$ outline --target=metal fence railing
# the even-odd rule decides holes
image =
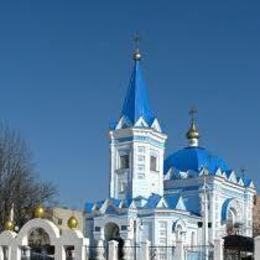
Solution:
[[[150,249],[150,259],[153,260],[174,260],[175,252],[175,247],[173,246],[162,246],[158,245],[160,246],[151,246]]]
[[[186,246],[184,247],[185,255],[185,259],[188,260],[213,260],[214,258],[214,246],[212,245],[200,245],[196,246]]]
[[[87,251],[88,259],[91,260],[96,260],[98,256],[102,254],[105,258],[106,260],[108,257],[108,247],[106,246],[99,246],[93,245],[95,246],[89,246]]]

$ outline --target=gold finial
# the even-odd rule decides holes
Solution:
[[[68,220],[67,224],[70,229],[77,229],[78,225],[78,221],[75,216],[71,216]]]
[[[8,231],[13,231],[14,227],[14,223],[10,220],[9,220],[7,221],[6,221],[4,225],[4,229]]]
[[[187,139],[191,141],[191,145],[195,146],[199,145],[197,144],[199,137],[200,139],[200,135],[196,127],[195,122],[194,116],[197,112],[196,108],[194,107],[192,107],[190,111],[189,112],[189,113],[191,117],[191,125],[187,133],[186,134]]]
[[[43,206],[41,205],[37,205],[39,206],[36,206],[34,213],[34,217],[37,218],[43,218],[45,214],[45,210]]]
[[[137,33],[135,33],[134,38],[134,49],[135,49],[133,54],[133,58],[136,62],[137,61],[141,60],[142,56],[140,52],[139,47],[141,39],[140,35]]]

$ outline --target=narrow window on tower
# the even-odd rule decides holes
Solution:
[[[126,155],[121,155],[120,158],[120,169],[128,169],[129,167],[129,156],[128,154]]]
[[[119,189],[120,193],[124,193],[126,189],[126,183],[124,182],[120,182],[119,187]]]
[[[151,156],[150,159],[150,170],[153,171],[157,171],[157,157],[153,156]]]

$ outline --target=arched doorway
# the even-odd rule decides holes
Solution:
[[[119,238],[120,238],[120,233],[119,226],[116,224],[112,222],[110,222],[105,225],[104,233],[105,231],[105,237],[106,241],[115,240]]]
[[[42,259],[54,259],[54,254],[56,258],[59,252],[55,246],[57,245],[60,237],[60,232],[57,226],[52,222],[48,220],[36,218],[29,221],[23,226],[19,232],[16,237],[16,244],[11,251],[12,259],[30,259],[32,260],[37,259],[41,260]],[[37,257],[32,257],[33,255],[37,255]]]
[[[238,221],[238,215],[236,209],[232,207],[230,207],[228,211],[227,219],[226,224],[226,231],[227,235],[235,234],[239,234],[240,232],[240,225]]]
[[[29,250],[27,249],[30,248],[30,259],[34,260],[35,259],[54,259],[55,250],[55,246],[51,246],[50,239],[50,238],[47,232],[42,228],[33,228],[28,234],[28,248],[25,248],[25,250]],[[23,247],[22,249],[22,256],[23,254]]]
[[[110,222],[106,224],[104,229],[105,239],[108,242],[112,240],[114,240],[118,242],[118,258],[119,260],[123,258],[123,251],[124,241],[120,236],[120,229],[118,225],[112,222]]]

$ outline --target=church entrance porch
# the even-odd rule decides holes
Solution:
[[[123,259],[123,251],[124,241],[120,236],[120,230],[119,226],[115,223],[114,222],[110,222],[106,224],[104,228],[104,232],[106,244],[106,248],[108,249],[108,242],[113,240],[117,242],[118,242],[117,247],[117,251],[118,259]],[[107,253],[108,255],[108,252]]]
[[[224,238],[224,259],[229,260],[238,260],[243,259],[248,260],[253,259],[254,245],[254,239],[250,237],[247,237],[239,235],[229,235],[225,237]]]

